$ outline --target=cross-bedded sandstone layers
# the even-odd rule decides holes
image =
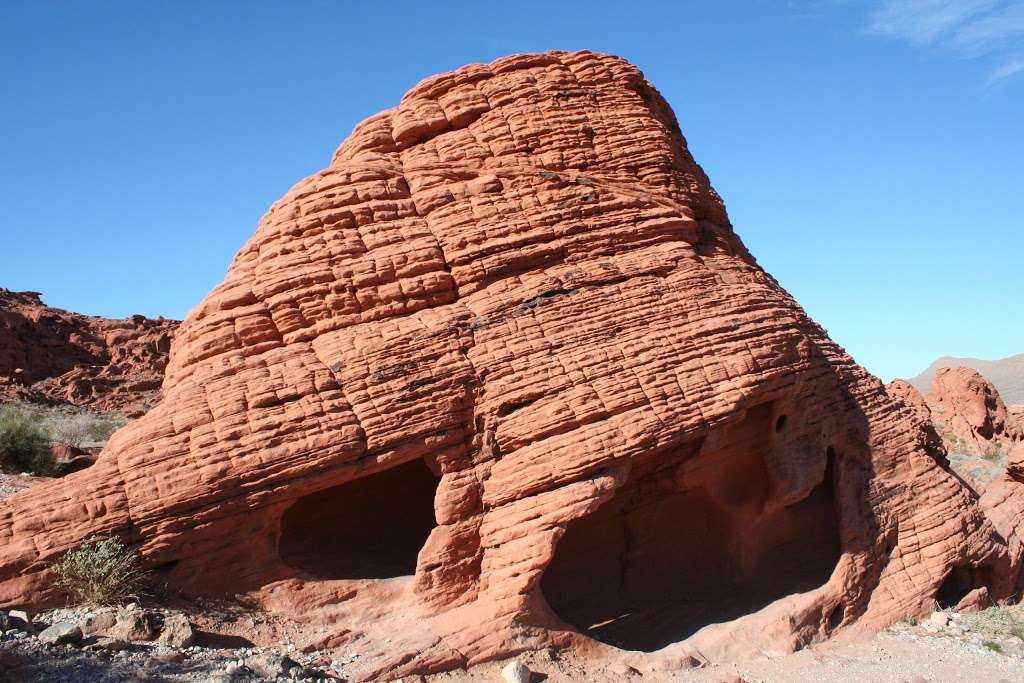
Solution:
[[[670,108],[635,67],[617,58],[582,52],[520,55],[426,79],[391,109],[360,123],[324,171],[302,181],[271,208],[223,281],[181,326],[173,346],[161,405],[114,437],[94,468],[14,497],[0,508],[0,599],[6,605],[54,598],[45,565],[88,533],[117,533],[131,540],[172,586],[187,591],[241,593],[323,626],[317,647],[359,647],[363,677],[438,670],[545,645],[606,648],[580,634],[677,662],[736,657],[762,649],[792,649],[854,625],[879,626],[930,607],[939,589],[962,593],[984,584],[997,596],[1010,589],[1008,550],[966,489],[939,464],[912,411],[852,361],[751,258],[730,225],[723,205],[689,152]]]
[[[1004,404],[996,388],[976,371],[965,367],[940,368],[935,375],[932,390],[924,395],[905,380],[894,380],[888,387],[891,394],[898,396],[913,408],[919,421],[925,423],[927,432],[935,443],[949,453],[953,468],[964,477],[978,493],[983,493],[990,482],[1001,476],[1007,464],[1010,452],[1015,448],[1024,446],[1024,424],[1014,412]]]
[[[122,410],[132,414],[140,414],[157,401],[172,337],[179,322],[161,319],[151,319],[138,315],[120,321],[78,314],[46,306],[35,292],[14,292],[0,288],[0,399],[19,399],[37,402],[62,403],[105,410]]]
[[[1017,418],[1008,411],[995,387],[975,370],[963,367],[939,369],[935,375],[931,392],[924,397],[931,411],[932,418],[941,433],[946,434],[963,448],[978,454],[1006,449],[1015,443],[1024,442],[1024,425],[1018,424]]]

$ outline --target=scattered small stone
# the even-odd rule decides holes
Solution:
[[[110,652],[119,652],[128,648],[129,644],[125,641],[121,639],[107,636],[100,636],[89,647],[91,649]]]
[[[188,647],[194,642],[195,636],[191,623],[185,615],[180,613],[175,613],[165,616],[160,634],[156,642],[176,648]]]
[[[610,664],[606,667],[608,672],[619,677],[628,677],[641,675],[640,671],[624,662],[616,661]]]
[[[528,667],[518,660],[512,660],[502,668],[501,673],[502,679],[508,683],[530,683],[532,677],[532,673]]]
[[[934,633],[945,627],[949,622],[949,616],[946,612],[933,612],[923,623],[922,625],[926,631]]]
[[[105,610],[100,612],[90,614],[80,621],[79,625],[85,635],[106,631],[116,625],[116,613],[112,610]]]
[[[30,616],[27,612],[20,610],[10,610],[7,615],[11,623],[14,627],[30,633],[35,631],[34,625]]]
[[[42,631],[37,637],[41,642],[59,645],[68,644],[74,644],[80,641],[83,636],[81,629],[75,624],[61,622],[52,625]]]

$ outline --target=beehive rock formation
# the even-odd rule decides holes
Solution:
[[[152,319],[139,315],[121,320],[82,315],[47,306],[36,292],[15,292],[0,288],[0,400],[18,399],[33,402],[67,404],[103,410],[119,410],[133,415],[140,414],[157,401],[172,337],[179,322],[165,319]]]
[[[938,369],[930,392],[922,393],[907,381],[900,379],[893,380],[887,388],[890,393],[902,399],[914,410],[919,421],[931,423],[949,451],[983,456],[1004,452],[1024,441],[1024,423],[1021,406],[1006,406],[995,386],[975,370],[964,367]]]
[[[935,374],[931,392],[924,397],[929,406],[932,419],[941,433],[950,435],[959,445],[973,453],[984,454],[988,452],[1008,449],[1014,444],[1024,441],[1024,426],[1018,424],[1017,417],[1009,412],[995,387],[975,370],[963,367],[951,368],[940,368]]]
[[[921,374],[905,380],[923,393],[931,392],[935,375],[942,368],[966,367],[978,372],[988,380],[999,392],[1002,398],[1008,405],[1024,403],[1024,352],[996,360],[986,360],[977,358],[944,356],[935,360]]]
[[[990,482],[1002,478],[1005,469],[1013,467],[1012,450],[1024,447],[1024,422],[1017,413],[1005,406],[995,386],[975,370],[963,367],[937,369],[930,392],[923,394],[907,381],[898,379],[889,384],[889,392],[905,401],[915,412],[916,419],[921,423],[933,450],[944,449],[950,456],[949,463],[978,494],[984,493]]]
[[[426,79],[391,109],[362,122],[338,150],[327,169],[296,184],[264,217],[223,281],[183,323],[174,341],[160,406],[115,435],[93,468],[15,496],[0,507],[0,604],[56,600],[46,564],[89,533],[118,534],[132,542],[171,586],[184,591],[239,595],[323,626],[316,648],[361,648],[359,676],[373,678],[439,670],[546,645],[641,652],[678,665],[801,646],[845,629],[879,627],[985,585],[993,596],[1006,595],[1014,582],[1012,550],[928,443],[913,410],[852,361],[755,262],[732,230],[723,204],[689,153],[671,109],[636,67],[614,56],[562,52],[515,56]]]

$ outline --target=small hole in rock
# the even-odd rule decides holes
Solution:
[[[149,571],[156,574],[168,574],[175,569],[179,562],[179,560],[176,559],[167,561],[154,566]]]
[[[787,416],[784,414],[778,416],[775,425],[775,432],[777,433],[781,432],[785,428],[787,420]]]
[[[829,616],[828,623],[829,632],[836,630],[843,622],[845,615],[845,610],[843,604],[839,603],[832,611]]]

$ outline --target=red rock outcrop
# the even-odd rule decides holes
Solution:
[[[802,646],[846,629],[878,627],[984,587],[995,600],[1012,590],[1015,551],[983,515],[976,499],[931,452],[915,411],[857,365],[750,256],[729,223],[724,206],[689,152],[670,108],[635,66],[611,56],[561,52],[510,57],[423,80],[393,108],[360,123],[323,171],[300,182],[271,208],[218,287],[185,320],[174,339],[161,404],[114,436],[94,467],[0,502],[0,604],[57,601],[47,565],[88,534],[118,534],[132,543],[171,587],[190,592],[240,595],[318,625],[321,634],[308,647],[356,649],[363,679],[441,670],[548,645],[612,652],[656,650],[660,669]]]
[[[922,373],[906,380],[920,391],[925,393],[930,392],[936,372],[942,368],[966,367],[976,371],[987,379],[999,392],[1003,400],[1010,404],[1019,404],[1024,402],[1024,353],[995,360],[988,360],[966,357],[942,357],[936,360]]]
[[[122,320],[113,320],[73,313],[46,306],[36,292],[15,292],[0,288],[0,400],[20,399],[35,402],[69,404],[103,410],[120,410],[132,414],[140,414],[157,401],[172,337],[179,322],[162,319],[151,319],[138,315]]]
[[[965,367],[952,368],[940,368],[935,375],[931,392],[922,397],[928,406],[932,420],[950,448],[979,455],[989,455],[1002,451],[1008,451],[1014,444],[1024,441],[1024,431],[1016,416],[1010,413],[993,385],[976,371]]]

